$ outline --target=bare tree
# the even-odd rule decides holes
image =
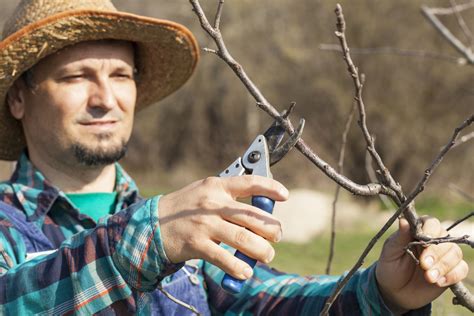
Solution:
[[[422,58],[428,58],[451,62],[461,65],[470,65],[474,64],[474,35],[467,25],[461,12],[474,8],[474,1],[470,1],[462,4],[457,4],[455,0],[451,0],[451,6],[448,8],[442,8],[423,6],[421,8],[421,12],[435,29],[450,45],[456,49],[461,56],[456,56],[424,50],[409,49],[387,46],[382,47],[360,48],[351,48],[352,54],[391,54],[403,56]],[[441,21],[439,17],[454,15],[463,35],[464,35],[466,44],[447,27]],[[340,45],[334,44],[321,44],[319,49],[327,51],[341,51]]]
[[[323,160],[300,138],[295,147],[308,159],[327,176],[339,185],[354,194],[367,196],[386,195],[398,206],[397,210],[371,241],[357,262],[347,275],[338,283],[321,314],[327,315],[331,306],[344,286],[362,264],[366,256],[378,240],[401,214],[408,220],[414,237],[416,241],[413,245],[423,244],[424,245],[451,242],[467,244],[474,248],[474,243],[465,237],[457,238],[448,236],[440,238],[432,238],[423,234],[422,229],[422,223],[416,212],[414,201],[417,196],[424,190],[425,186],[431,175],[441,162],[450,149],[455,145],[461,131],[472,124],[474,120],[474,113],[455,129],[449,141],[440,152],[425,171],[417,186],[409,195],[405,195],[400,185],[392,176],[375,147],[375,141],[368,129],[365,110],[365,106],[362,95],[363,85],[362,75],[352,61],[345,35],[345,22],[342,12],[342,8],[338,5],[336,9],[337,23],[336,35],[339,40],[344,59],[355,88],[355,99],[359,115],[359,123],[368,151],[377,167],[380,176],[378,181],[365,184],[359,184],[349,179],[336,170]],[[270,103],[248,76],[241,65],[232,57],[225,44],[220,30],[220,26],[224,0],[219,0],[213,24],[211,25],[198,0],[190,0],[194,10],[203,28],[213,40],[216,45],[215,49],[205,48],[204,50],[218,56],[231,68],[249,92],[255,99],[258,106],[284,127],[290,136],[295,136],[295,130],[289,118],[283,117]],[[455,295],[454,303],[462,305],[474,312],[474,297],[461,282],[452,286],[451,289]]]
[[[462,11],[473,8],[474,6],[474,0],[461,5],[456,5],[455,1],[451,0],[451,8],[432,8],[425,6],[421,7],[422,12],[437,31],[466,59],[469,64],[474,64],[474,54],[472,50],[473,38],[471,31],[467,27],[465,22],[461,14]],[[439,16],[444,15],[454,15],[455,15],[459,25],[462,29],[463,33],[468,39],[470,45],[466,45],[457,37],[440,21]]]

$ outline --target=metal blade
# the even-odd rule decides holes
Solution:
[[[285,132],[285,130],[276,122],[274,122],[265,132],[263,135],[266,139],[267,140],[268,150],[270,154],[277,148],[284,136]]]
[[[267,141],[269,151],[270,155],[275,151],[283,138],[286,132],[277,121],[274,121],[272,125],[267,129],[263,135],[264,135]],[[285,110],[280,113],[281,117],[285,118],[285,119],[289,117],[289,116],[292,112],[295,106],[295,102],[292,102],[289,107],[289,108]]]
[[[298,127],[295,131],[286,141],[283,145],[275,149],[271,152],[270,153],[270,167],[278,162],[295,146],[302,134],[304,127],[305,123],[305,119],[301,119]]]

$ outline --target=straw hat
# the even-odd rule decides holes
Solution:
[[[7,92],[17,78],[43,58],[69,45],[85,41],[107,39],[123,40],[136,42],[137,66],[140,76],[137,86],[138,94],[137,111],[164,98],[182,86],[192,74],[199,56],[196,40],[189,30],[182,25],[169,21],[145,17],[117,11],[110,0],[22,0],[5,26],[0,44],[0,160],[16,160],[25,145],[21,123],[12,117],[5,101]]]

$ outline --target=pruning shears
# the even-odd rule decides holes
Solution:
[[[285,130],[278,122],[274,122],[263,134],[257,136],[245,152],[243,156],[237,158],[231,165],[218,175],[221,177],[226,177],[246,175],[256,175],[273,178],[269,167],[280,161],[296,144],[302,133],[304,126],[304,120],[302,119],[298,128],[285,142],[282,146],[278,147],[284,136]],[[226,273],[220,285],[227,291],[235,294],[240,292],[245,281],[235,278]],[[275,201],[264,196],[252,196],[252,205],[272,214]],[[234,256],[249,264],[252,268],[256,265],[256,260],[245,255],[237,250]],[[286,118],[287,114],[285,112],[282,116]]]

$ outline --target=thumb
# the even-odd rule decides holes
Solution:
[[[405,248],[408,243],[412,240],[409,223],[403,218],[399,220],[399,230],[390,236],[384,246],[381,259],[389,261],[396,260],[405,254]]]
[[[401,218],[399,221],[399,229],[397,233],[397,242],[398,246],[404,248],[407,244],[413,240],[412,236],[411,235],[410,226],[408,222],[405,218]]]

